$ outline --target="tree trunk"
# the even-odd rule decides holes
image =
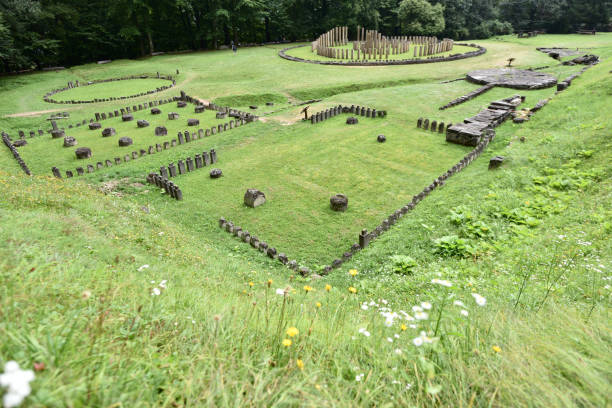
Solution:
[[[150,31],[148,32],[147,33],[148,43],[149,45],[150,55],[152,55],[154,51],[154,46],[151,33]]]

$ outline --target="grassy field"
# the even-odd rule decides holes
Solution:
[[[311,46],[306,46],[287,51],[287,55],[309,60],[321,60],[319,61],[331,60],[340,61],[340,58],[332,58],[319,55],[311,51]],[[411,46],[407,52],[394,55],[389,55],[389,60],[414,59],[427,59],[429,56],[418,56],[419,51],[417,46],[417,57],[414,56],[414,46]],[[459,54],[477,50],[475,48],[458,45],[454,45],[453,49],[450,51],[430,55],[430,56],[441,57],[453,54]],[[349,51],[353,49],[352,43],[344,46],[331,47],[334,49],[345,49]],[[357,52],[354,50],[354,58],[357,59]],[[363,59],[363,54],[361,54]]]
[[[16,359],[24,369],[40,363],[25,407],[131,406],[339,406],[608,407],[612,402],[611,272],[612,264],[612,153],[609,99],[612,94],[612,34],[592,36],[540,36],[528,39],[505,37],[478,42],[489,50],[484,56],[456,62],[399,67],[323,67],[286,61],[275,55],[279,47],[162,56],[143,61],[124,61],[0,79],[0,128],[8,133],[48,126],[46,110],[71,111],[71,123],[120,106],[115,103],[76,106],[44,104],[41,94],[70,80],[101,78],[155,71],[171,73],[180,68],[176,89],[153,95],[152,99],[175,96],[179,91],[239,108],[257,103],[261,121],[77,179],[59,181],[47,175],[57,160],[76,167],[70,153],[47,135],[33,139],[22,151],[35,176],[25,177],[6,148],[0,149],[0,339],[0,363]],[[252,250],[216,227],[218,216],[230,219],[301,261],[328,262],[356,239],[359,229],[373,226],[470,149],[445,143],[441,135],[415,129],[418,116],[454,123],[474,114],[494,100],[518,93],[527,96],[525,107],[554,94],[554,89],[535,91],[493,90],[469,102],[442,112],[437,107],[477,87],[463,81],[440,84],[473,69],[503,66],[510,56],[518,67],[550,66],[546,71],[562,79],[581,68],[561,66],[534,48],[540,46],[582,47],[602,57],[602,63],[590,69],[525,124],[504,123],[483,156],[436,191],[372,245],[328,276],[303,278]],[[212,180],[205,169],[175,179],[186,199],[179,203],[142,184],[146,174],[160,166],[211,148],[217,149],[224,178]],[[81,146],[98,142],[93,151],[115,156],[117,138],[127,134],[144,143],[174,137],[194,108],[177,109],[163,104],[163,120],[171,107],[182,115],[166,138],[153,137],[154,124],[138,131],[135,122],[115,125],[119,135],[102,139],[99,130],[72,129]],[[345,126],[345,114],[317,125],[301,122],[299,101],[323,97],[310,112],[338,104],[359,104],[388,110],[386,119],[361,118],[358,126]],[[270,202],[252,211],[240,205],[247,186],[265,190]],[[349,212],[335,215],[328,209],[329,195],[338,192],[349,194]],[[488,158],[499,154],[507,158],[499,170],[487,171]],[[387,143],[375,143],[379,133],[387,135]],[[128,105],[143,103],[150,98],[135,98]]]
[[[171,81],[155,78],[140,78],[133,79],[94,84],[76,87],[53,95],[52,98],[57,101],[67,101],[74,100],[76,101],[91,100],[95,98],[105,98],[135,95],[141,93],[153,90],[159,87],[171,85]],[[91,80],[96,78],[87,78]],[[101,79],[108,79],[106,78],[98,78]]]

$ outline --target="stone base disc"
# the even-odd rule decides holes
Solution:
[[[471,71],[465,77],[470,81],[479,84],[493,84],[497,86],[519,89],[538,89],[551,87],[556,85],[557,80],[554,76],[544,73],[533,71],[508,68],[501,68],[499,69],[488,69]]]

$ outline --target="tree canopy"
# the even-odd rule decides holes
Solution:
[[[56,65],[72,65],[103,59],[132,58],[147,55],[157,51],[174,51],[192,49],[214,49],[233,41],[239,44],[312,39],[336,25],[347,25],[351,36],[358,25],[377,30],[387,35],[436,35],[456,39],[484,38],[519,30],[545,29],[551,32],[567,33],[582,28],[609,30],[612,0],[334,0],[17,0],[0,0],[0,72],[18,71]]]

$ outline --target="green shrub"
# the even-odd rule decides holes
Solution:
[[[414,269],[418,264],[412,257],[404,255],[395,255],[390,258],[393,264],[393,272],[404,275],[408,275],[412,274]]]

